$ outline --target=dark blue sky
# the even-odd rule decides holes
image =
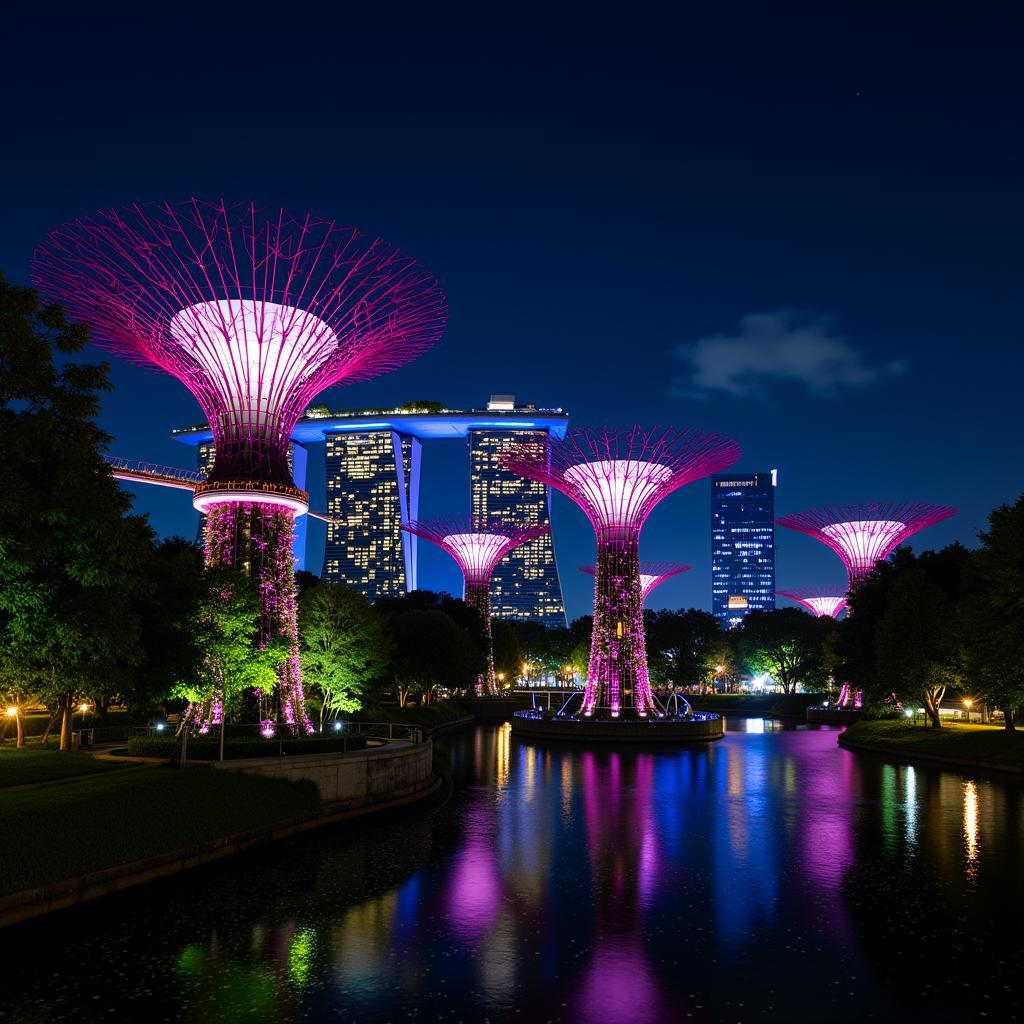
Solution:
[[[373,11],[295,3],[266,9],[81,8],[8,16],[3,79],[7,113],[0,265],[11,280],[26,281],[29,253],[48,229],[81,213],[136,200],[218,195],[322,212],[384,235],[428,265],[445,282],[452,316],[440,347],[394,375],[325,395],[332,408],[357,407],[422,397],[470,407],[497,391],[568,410],[576,423],[663,422],[726,431],[744,446],[743,469],[779,468],[778,512],[831,502],[894,498],[950,502],[963,512],[922,535],[918,543],[972,542],[989,509],[1022,490],[1021,414],[1022,14],[1017,4],[855,4],[620,7],[613,16],[587,6],[372,5]],[[194,402],[177,382],[118,363],[103,419],[118,454],[186,465],[191,452],[168,439],[171,427],[201,419]],[[702,482],[669,498],[653,515],[642,542],[643,557],[691,562],[696,570],[663,586],[652,603],[710,605],[708,484]],[[575,567],[593,557],[593,538],[582,514],[556,497],[556,544],[571,617],[588,610],[590,583]],[[441,443],[424,451],[424,514],[461,513],[468,504],[464,447]],[[779,531],[779,586],[841,583],[836,557],[804,536]],[[192,533],[195,519],[182,495],[149,489],[136,502],[162,533]],[[424,584],[458,590],[457,575],[438,553],[423,556]]]

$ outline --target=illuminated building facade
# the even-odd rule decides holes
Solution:
[[[530,526],[550,526],[550,489],[544,482],[521,477],[505,468],[502,461],[510,454],[514,446],[532,439],[543,441],[548,436],[544,431],[483,429],[469,431],[471,509],[474,520],[484,522],[503,519]],[[553,538],[549,530],[505,555],[493,572],[490,596],[492,615],[505,619],[537,622],[554,627],[566,625],[562,590],[554,552]]]
[[[399,595],[417,588],[416,567],[416,535],[401,530],[402,525],[417,517],[421,452],[420,440],[388,430],[358,433],[327,434],[325,454],[328,515],[341,521],[328,523],[323,566],[323,578],[361,591],[370,601]]]
[[[323,551],[305,544],[305,534],[296,549],[296,565],[332,581],[360,590],[371,600],[418,588],[417,536],[401,528],[419,516],[421,444],[428,441],[468,439],[470,455],[471,513],[477,522],[503,519],[527,526],[549,526],[549,489],[543,484],[521,479],[497,465],[494,457],[516,439],[564,437],[569,417],[560,409],[516,407],[513,399],[493,398],[483,410],[449,410],[437,405],[333,413],[321,406],[307,409],[291,432],[291,450],[296,482],[302,488],[324,468],[326,511],[330,519]],[[565,625],[561,588],[550,536],[546,534],[512,553],[527,552],[520,560],[507,556],[497,568],[491,595],[494,616],[539,621],[552,625]],[[208,425],[202,424],[173,432],[176,441],[199,448],[199,471],[206,472],[213,435]],[[463,497],[454,499],[463,508]]]
[[[747,474],[729,474],[713,476],[711,482],[712,612],[724,628],[734,628],[751,611],[775,610],[775,591],[774,495],[777,475],[772,471]]]

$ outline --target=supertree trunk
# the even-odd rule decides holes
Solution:
[[[483,619],[487,652],[487,662],[485,673],[478,677],[477,688],[478,695],[497,696],[498,693],[494,666],[493,641],[488,582],[479,583],[466,581],[464,591],[464,602],[478,611]]]
[[[643,600],[637,539],[603,536],[598,543],[591,651],[583,708],[587,716],[603,711],[617,718],[624,708],[632,708],[641,716],[657,713],[649,683],[643,621]]]
[[[312,725],[306,713],[299,660],[296,595],[292,549],[294,538],[294,514],[289,509],[271,504],[224,502],[209,509],[206,531],[206,560],[208,565],[223,565],[244,573],[257,581],[260,605],[259,642],[262,646],[274,639],[285,641],[289,654],[278,670],[278,697],[281,719],[292,733],[312,733]]]

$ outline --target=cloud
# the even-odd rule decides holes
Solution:
[[[722,392],[737,397],[745,397],[779,383],[789,382],[803,385],[812,395],[825,396],[839,389],[863,387],[904,371],[907,364],[899,360],[872,366],[847,339],[834,332],[831,318],[788,310],[749,313],[740,319],[735,333],[706,336],[678,347],[677,355],[690,369],[689,379],[677,381],[673,389],[679,395],[706,397],[709,392]]]

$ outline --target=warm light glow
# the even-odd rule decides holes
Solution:
[[[305,514],[308,510],[308,503],[292,495],[278,494],[267,491],[226,490],[209,490],[197,495],[193,499],[194,508],[205,513],[215,506],[227,504],[254,504],[276,506],[283,511],[287,510],[297,516]]]
[[[509,548],[509,537],[500,534],[479,532],[452,534],[441,539],[440,544],[459,564],[467,581],[476,581],[485,582],[489,580],[493,568]]]
[[[6,713],[8,717],[17,717],[18,713],[18,708],[14,706],[10,706],[6,709]]]
[[[285,403],[292,397],[296,385],[326,362],[338,347],[338,338],[324,321],[301,309],[269,302],[235,298],[195,304],[180,311],[168,324],[169,336],[196,361],[217,388],[222,406],[219,428],[237,436],[256,436],[275,425]]]
[[[972,705],[972,700],[970,699],[965,699],[963,703],[965,708],[970,709]]]
[[[86,713],[89,709],[89,705],[84,702],[80,704],[79,709],[82,713]]]
[[[800,598],[792,598],[805,607],[813,614],[818,617],[829,616],[837,619],[847,604],[845,596],[832,596],[820,595]]]
[[[845,554],[853,577],[868,574],[877,562],[885,558],[900,542],[906,530],[906,523],[889,520],[875,520],[838,523],[822,526],[822,533],[842,549]]]
[[[582,463],[568,467],[564,473],[564,479],[571,487],[579,502],[587,507],[594,518],[605,526],[626,526],[634,523],[648,512],[651,499],[656,496],[660,488],[672,478],[674,472],[669,467],[650,462],[634,460],[605,460]]]

